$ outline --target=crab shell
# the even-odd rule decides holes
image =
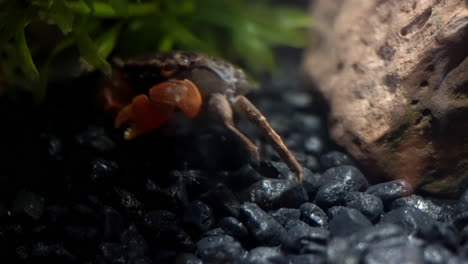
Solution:
[[[233,65],[218,58],[186,51],[171,51],[173,52],[162,53],[150,56],[126,60],[116,59],[112,75],[104,84],[104,88],[100,96],[105,108],[113,112],[117,111],[131,102],[134,97],[139,94],[148,94],[148,90],[155,85],[161,83],[171,80],[188,80],[195,84],[201,94],[203,102],[206,102],[212,94],[219,93],[227,96],[228,100],[232,101],[235,96],[247,94],[253,88],[252,84],[248,81],[244,72]]]

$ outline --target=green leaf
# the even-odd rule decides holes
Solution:
[[[75,41],[79,49],[81,57],[88,63],[89,70],[96,68],[102,71],[107,74],[111,73],[111,68],[109,64],[98,52],[98,48],[87,32],[84,27],[76,31],[74,35],[75,37]]]
[[[16,45],[18,50],[19,62],[25,74],[31,79],[38,79],[39,75],[38,71],[35,65],[31,55],[30,50],[27,44],[24,30],[27,24],[28,23],[21,23],[17,25],[15,37]]]
[[[49,72],[50,65],[54,58],[64,50],[69,47],[73,44],[73,38],[69,37],[68,37],[58,43],[51,52],[49,56],[45,61],[45,63],[41,66],[40,71],[40,79],[39,83],[35,92],[35,97],[38,102],[41,102],[44,98],[46,94],[46,90],[48,82]]]
[[[67,1],[66,4],[69,9],[74,12],[80,14],[85,15],[89,15],[95,18],[118,18],[123,16],[118,14],[112,5],[104,2],[98,1],[94,1],[84,0],[87,2],[79,1]],[[128,3],[128,13],[124,16],[134,17],[150,15],[159,9],[159,1],[152,1],[150,2],[134,3]],[[91,2],[92,6],[90,7],[87,3]]]
[[[95,10],[94,9],[93,0],[81,0],[86,4],[90,11],[91,16],[93,14]]]
[[[69,34],[72,30],[74,18],[74,14],[71,12],[69,10],[65,5],[63,1],[64,0],[55,0],[48,14],[49,16],[54,22],[61,30],[64,34]]]
[[[122,23],[118,23],[118,24],[114,26],[109,30],[103,34],[96,40],[96,44],[98,48],[98,54],[103,58],[107,58],[113,50],[116,44],[122,25]]]
[[[252,36],[245,32],[236,32],[234,36],[234,46],[237,51],[237,53],[245,62],[249,68],[257,72],[274,71],[275,69],[275,61],[273,53],[270,46],[266,43],[259,39]]]
[[[128,8],[129,4],[127,0],[109,0],[109,2],[111,6],[117,15],[122,16],[128,16]]]

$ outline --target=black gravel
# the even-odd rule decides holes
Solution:
[[[289,50],[281,57],[279,73],[262,81],[263,89],[250,93],[249,98],[261,109],[304,167],[304,181],[301,185],[294,181],[294,176],[255,128],[242,119],[236,120],[237,126],[259,144],[262,155],[260,164],[251,163],[248,154],[237,139],[215,120],[201,117],[190,122],[179,115],[164,128],[132,141],[123,141],[121,130],[114,129],[111,118],[94,105],[95,74],[53,85],[44,104],[37,106],[28,92],[16,91],[0,96],[0,108],[4,126],[0,133],[0,263],[131,263],[138,264],[169,263],[186,264],[219,263],[273,264],[284,263],[468,263],[468,190],[457,200],[440,199],[416,192],[406,181],[392,181],[376,184],[366,178],[367,174],[348,154],[329,139],[326,124],[327,111],[322,99],[311,92],[299,74],[298,65],[301,51]]]

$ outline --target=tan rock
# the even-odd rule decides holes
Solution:
[[[332,137],[358,159],[374,180],[402,178],[423,190],[443,195],[456,195],[461,182],[468,177],[468,12],[466,0],[315,0],[312,10],[316,31],[304,65],[305,70],[317,84],[319,89],[328,101],[331,109],[330,122]]]

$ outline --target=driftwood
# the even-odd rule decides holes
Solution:
[[[442,195],[456,195],[464,180],[468,178],[468,16],[467,1],[453,0],[315,0],[312,9],[312,16],[315,22],[314,42],[309,49],[304,67],[329,103],[331,111],[330,122],[332,137],[358,159],[374,180],[404,178],[421,190]]]

